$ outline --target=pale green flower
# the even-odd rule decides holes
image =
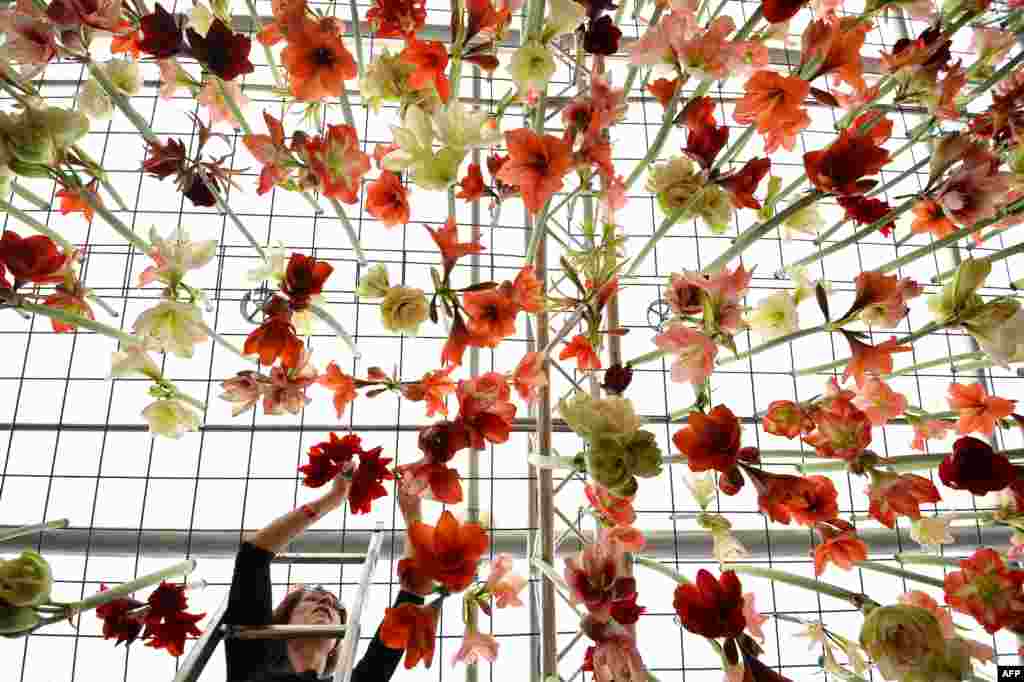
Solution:
[[[214,15],[208,7],[202,3],[196,3],[188,14],[188,18],[187,28],[190,28],[202,36],[206,36],[211,26],[214,19]]]
[[[429,304],[423,291],[415,288],[400,286],[396,286],[389,289],[381,304],[381,309],[383,326],[390,331],[416,334],[420,324],[427,319],[429,312]]]
[[[113,105],[110,99],[98,82],[93,79],[89,79],[82,86],[78,95],[78,109],[93,120],[101,121],[109,119],[112,113]]]
[[[597,437],[607,435],[620,438],[622,442],[626,442],[639,427],[642,422],[635,412],[630,400],[619,396],[604,398],[593,398],[581,391],[576,391],[571,398],[563,398],[559,403],[559,412],[573,431],[591,442]]]
[[[748,315],[747,322],[750,328],[759,334],[763,339],[768,340],[794,332],[799,329],[799,318],[795,301],[789,292],[780,291],[761,299],[752,313]]]
[[[909,672],[920,669],[923,662],[935,656],[943,656],[946,650],[946,643],[940,623],[931,612],[921,607],[899,604],[873,608],[866,617],[861,629],[860,643],[878,667],[880,674],[887,680],[900,680]]]
[[[684,475],[683,481],[686,486],[693,496],[698,505],[702,510],[706,510],[714,500],[717,487],[713,472],[706,472],[698,473],[689,472]]]
[[[48,564],[42,556],[31,550],[26,550],[16,559],[0,560],[0,600],[10,606],[17,607],[34,606],[48,601],[53,584],[52,572]]]
[[[276,284],[284,280],[288,257],[283,243],[280,242],[274,247],[267,249],[268,257],[265,261],[260,261],[257,267],[247,271],[246,276],[247,281],[256,283],[265,280],[270,280]]]
[[[460,100],[453,99],[449,104],[435,113],[433,117],[434,133],[441,144],[455,151],[467,152],[473,148],[496,144],[502,139],[495,120],[484,110],[471,110],[464,106]]]
[[[147,349],[168,352],[184,358],[192,358],[195,344],[205,342],[208,336],[201,312],[195,305],[174,301],[164,301],[139,315],[133,327],[134,333],[145,340]]]
[[[176,399],[160,399],[146,407],[142,412],[142,416],[148,424],[150,433],[179,440],[186,432],[198,430],[201,423],[200,415],[194,410],[183,402]]]
[[[386,49],[369,64],[364,76],[360,81],[360,92],[364,100],[374,112],[378,111],[381,104],[387,102],[397,102],[410,92],[408,85],[409,75],[414,71],[415,67],[402,61],[398,55],[392,55]]]
[[[357,296],[364,299],[372,300],[385,298],[390,287],[388,271],[384,264],[378,264],[370,267],[366,274],[358,280],[356,291]]]
[[[121,378],[138,374],[157,381],[161,378],[162,374],[158,366],[144,348],[137,346],[123,346],[121,350],[113,352],[111,360],[111,377]]]
[[[582,23],[586,16],[586,9],[584,5],[573,0],[547,0],[546,4],[548,12],[545,22],[543,35],[545,43],[557,36],[573,32]]]
[[[382,163],[385,169],[395,172],[411,170],[414,183],[428,190],[441,191],[446,189],[457,181],[458,169],[466,152],[445,147],[438,152],[434,152],[434,126],[430,117],[418,105],[410,105],[406,111],[402,126],[391,126],[394,142],[400,147],[383,158]]]
[[[111,82],[120,93],[127,96],[133,96],[141,90],[143,85],[143,75],[138,62],[124,59],[113,59],[102,67]]]
[[[541,92],[545,92],[549,81],[556,71],[556,66],[553,55],[549,49],[538,41],[534,40],[525,44],[514,52],[507,68],[517,86],[519,97],[529,102],[535,102]]]
[[[816,236],[819,230],[825,226],[825,221],[818,209],[816,204],[811,204],[795,211],[783,221],[783,238],[788,241],[794,239],[796,235],[807,236]]]
[[[911,538],[924,548],[931,551],[937,551],[941,545],[952,543],[954,539],[949,529],[949,519],[941,516],[927,517],[923,516],[911,523]]]

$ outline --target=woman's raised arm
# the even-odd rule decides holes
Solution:
[[[258,532],[246,535],[245,539],[257,547],[276,554],[287,546],[290,541],[305,530],[317,519],[329,512],[337,509],[347,500],[350,483],[348,471],[344,471],[334,479],[331,490],[319,498],[283,515]]]

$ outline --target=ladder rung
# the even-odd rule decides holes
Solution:
[[[274,556],[273,563],[312,564],[334,564],[357,565],[361,564],[366,560],[366,555],[361,553],[281,553]]]
[[[257,626],[225,625],[223,627],[226,638],[242,640],[281,640],[307,638],[340,637],[345,634],[347,628],[343,625],[279,625]]]

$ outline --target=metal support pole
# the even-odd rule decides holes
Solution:
[[[342,644],[339,665],[334,674],[334,682],[350,682],[355,652],[360,635],[361,627],[361,620],[365,606],[370,583],[380,554],[383,541],[382,524],[378,524],[371,541],[362,570],[355,602],[349,614],[349,619]]]

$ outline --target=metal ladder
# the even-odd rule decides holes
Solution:
[[[217,646],[225,639],[280,639],[333,637],[344,634],[333,682],[350,682],[355,654],[361,631],[361,622],[370,582],[379,557],[383,541],[382,524],[378,524],[371,538],[367,554],[277,554],[272,563],[363,564],[354,604],[348,614],[347,625],[282,625],[246,626],[223,624],[223,618],[229,602],[227,595],[209,621],[203,634],[190,649],[174,678],[174,682],[197,682]]]

